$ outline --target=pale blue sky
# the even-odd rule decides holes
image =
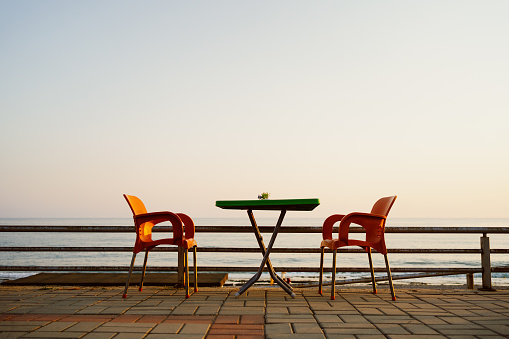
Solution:
[[[272,198],[320,198],[322,204],[313,213],[295,213],[291,216],[322,217],[335,213],[369,210],[377,198],[395,194],[399,197],[390,215],[396,217],[509,217],[509,1],[102,1],[0,1],[0,217],[130,217],[123,193],[140,196],[150,210],[186,212],[195,217],[238,217],[243,212],[220,210],[214,206],[216,200],[256,198],[259,193],[269,191]]]

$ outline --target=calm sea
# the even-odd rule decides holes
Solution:
[[[59,252],[0,252],[0,265],[29,265],[38,266],[58,265],[63,266],[98,265],[129,266],[132,253]],[[3,233],[0,242],[0,246],[132,246],[134,242],[134,234],[122,233],[116,234],[60,233],[40,233]],[[387,248],[435,248],[480,249],[480,234],[397,234],[391,233],[386,235]],[[480,254],[389,254],[391,267],[480,267]],[[496,227],[509,227],[509,219],[457,219],[389,218],[387,226]],[[0,225],[57,225],[80,226],[119,226],[132,225],[132,218],[112,219],[83,218],[79,219],[12,219],[0,218]],[[258,266],[261,259],[261,253],[232,254],[228,253],[199,253],[198,264],[206,266]],[[232,234],[228,235],[217,233],[197,233],[195,237],[199,246],[232,247],[259,247],[252,233]],[[274,266],[319,267],[319,254],[288,254],[272,253],[271,259]],[[290,234],[280,233],[274,247],[295,247],[318,248],[321,240],[321,234]],[[398,280],[398,284],[407,284],[456,285],[465,284],[465,275],[457,275],[403,280]],[[249,222],[247,218],[195,218],[195,224],[202,226],[233,225],[249,226]],[[338,267],[364,267],[368,265],[366,254],[339,254],[338,259]],[[152,253],[148,265],[161,266],[167,265],[176,266],[176,253]],[[284,220],[283,226],[321,226],[323,219],[309,218],[293,218],[289,216]],[[509,234],[489,234],[491,249],[509,249]],[[310,282],[317,281],[318,275],[314,273],[289,273],[285,276],[291,278],[293,282]],[[492,278],[493,286],[509,286],[509,273],[493,273]],[[509,254],[491,254],[492,266],[509,266]],[[253,273],[229,273],[229,280],[227,284],[237,284],[248,279]],[[36,274],[37,272],[0,272],[0,281]],[[366,276],[366,273],[338,273],[337,280]],[[276,223],[276,218],[257,218],[258,224],[272,226]],[[383,255],[374,253],[373,258],[375,267],[384,267]],[[480,273],[474,276],[476,286],[482,283]],[[264,239],[267,246],[271,234],[263,233]],[[325,265],[329,268],[331,255],[327,255]],[[269,278],[266,273],[261,280],[266,282]],[[141,264],[142,256],[138,256],[137,265]],[[165,237],[160,232],[156,236]]]

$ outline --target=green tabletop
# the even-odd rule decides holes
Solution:
[[[287,210],[306,211],[310,211],[317,207],[320,204],[319,199],[314,198],[312,199],[279,199],[249,200],[228,200],[216,201],[216,206],[225,209],[255,210]]]

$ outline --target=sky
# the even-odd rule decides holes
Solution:
[[[144,201],[149,211],[167,210],[186,213],[195,218],[244,216],[245,212],[222,210],[214,206],[216,200],[255,199],[261,192],[270,192],[270,199],[319,198],[322,204],[312,212],[293,212],[292,217],[326,217],[331,214],[370,210],[377,198],[396,194],[398,198],[391,212],[392,217],[475,218],[509,218],[509,1],[460,0],[400,1],[264,1],[26,1],[0,0],[0,218],[131,217],[130,211],[121,194],[136,195]]]

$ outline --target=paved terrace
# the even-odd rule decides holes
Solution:
[[[190,338],[401,338],[509,338],[509,289],[487,292],[475,290],[455,289],[396,288],[398,300],[393,302],[387,289],[381,286],[378,295],[369,294],[369,288],[338,289],[335,302],[317,294],[316,289],[296,289],[297,298],[293,299],[278,288],[253,288],[239,298],[234,298],[235,288],[203,288],[189,299],[184,298],[183,291],[160,287],[148,287],[141,293],[134,287],[130,289],[127,300],[122,300],[122,287],[20,287],[0,286],[0,338]]]

